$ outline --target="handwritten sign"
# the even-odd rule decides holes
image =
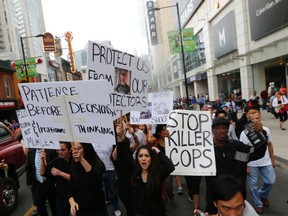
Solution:
[[[91,142],[96,140],[100,143],[107,144],[115,144],[114,129],[112,121],[112,116],[116,115],[115,111],[110,106],[108,92],[108,85],[107,81],[81,81],[34,83],[23,83],[19,84],[19,87],[25,107],[32,123],[32,127],[37,138],[45,140],[71,141],[86,142]]]
[[[131,111],[130,114],[130,123],[133,124],[166,124],[168,119],[168,116],[169,112],[173,110],[173,92],[171,91],[166,91],[164,92],[160,92],[148,93],[148,111]]]
[[[30,148],[35,148],[54,149],[60,149],[60,145],[58,141],[49,141],[41,140],[37,139],[35,135],[30,122],[29,117],[25,109],[21,109],[23,110],[16,110],[17,117],[19,122],[24,142],[25,147]]]
[[[211,117],[210,112],[206,111],[173,110],[175,111],[170,112],[168,116],[168,121],[167,128],[169,131],[169,137],[165,141],[166,155],[172,160],[175,167],[174,175],[184,175],[205,176],[216,175],[216,167],[211,124]]]
[[[147,81],[149,69],[147,60],[143,60],[133,55],[114,49],[111,47],[106,46],[89,41],[88,46],[87,76],[89,80],[98,80],[105,79],[109,84],[109,93],[110,103],[113,108],[117,110],[124,110],[133,111],[131,110],[147,111],[148,104],[147,103],[148,85]]]

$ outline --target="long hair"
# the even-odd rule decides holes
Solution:
[[[104,164],[97,154],[93,147],[91,143],[80,143],[82,147],[84,152],[83,151],[83,156],[88,163],[93,167],[95,167],[103,172],[105,171],[105,166]],[[74,161],[73,163],[75,163]]]
[[[134,172],[132,178],[132,184],[134,184],[135,183],[138,176],[141,176],[142,169],[138,161],[138,157],[140,150],[145,149],[147,150],[149,154],[151,159],[151,163],[149,167],[148,168],[147,187],[148,191],[152,192],[160,186],[160,180],[159,176],[160,172],[160,165],[159,161],[157,157],[157,154],[153,151],[151,147],[146,145],[143,145],[139,147],[136,152],[135,167]]]
[[[159,134],[164,128],[165,126],[166,128],[166,124],[157,124],[155,131],[155,134],[152,135],[157,139],[160,139],[160,134]]]

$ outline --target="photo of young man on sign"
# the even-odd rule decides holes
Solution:
[[[117,84],[115,90],[115,92],[123,94],[130,95],[131,93],[130,87],[131,79],[131,71],[126,70],[121,68],[117,68],[116,66],[115,71],[115,79],[116,77],[115,83]]]

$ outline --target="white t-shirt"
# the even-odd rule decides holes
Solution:
[[[257,212],[255,210],[248,201],[245,200],[244,203],[245,201],[245,208],[243,213],[242,216],[258,216]]]
[[[105,166],[106,170],[115,170],[113,162],[111,160],[111,156],[113,148],[113,145],[101,144],[92,143],[94,149],[99,157],[103,162]]]
[[[259,159],[254,161],[250,161],[247,165],[249,166],[258,167],[263,166],[267,166],[272,164],[271,161],[270,155],[269,154],[268,147],[267,145],[266,150],[264,157],[263,157]],[[250,141],[244,132],[245,131],[242,131],[239,140],[245,144],[248,145],[252,146],[251,142]],[[272,140],[271,134],[269,128],[265,127],[262,128],[267,132],[268,141],[267,139],[268,144],[269,143],[273,141]]]

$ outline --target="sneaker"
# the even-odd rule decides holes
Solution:
[[[33,211],[32,211],[31,215],[38,215],[39,213],[39,212],[36,206],[35,206]]]
[[[182,195],[183,193],[183,191],[182,187],[178,187],[177,193],[178,195]]]
[[[111,200],[105,201],[107,206],[108,205],[111,203]]]
[[[115,216],[121,216],[121,211],[119,210],[115,210],[117,211],[114,211]]]

